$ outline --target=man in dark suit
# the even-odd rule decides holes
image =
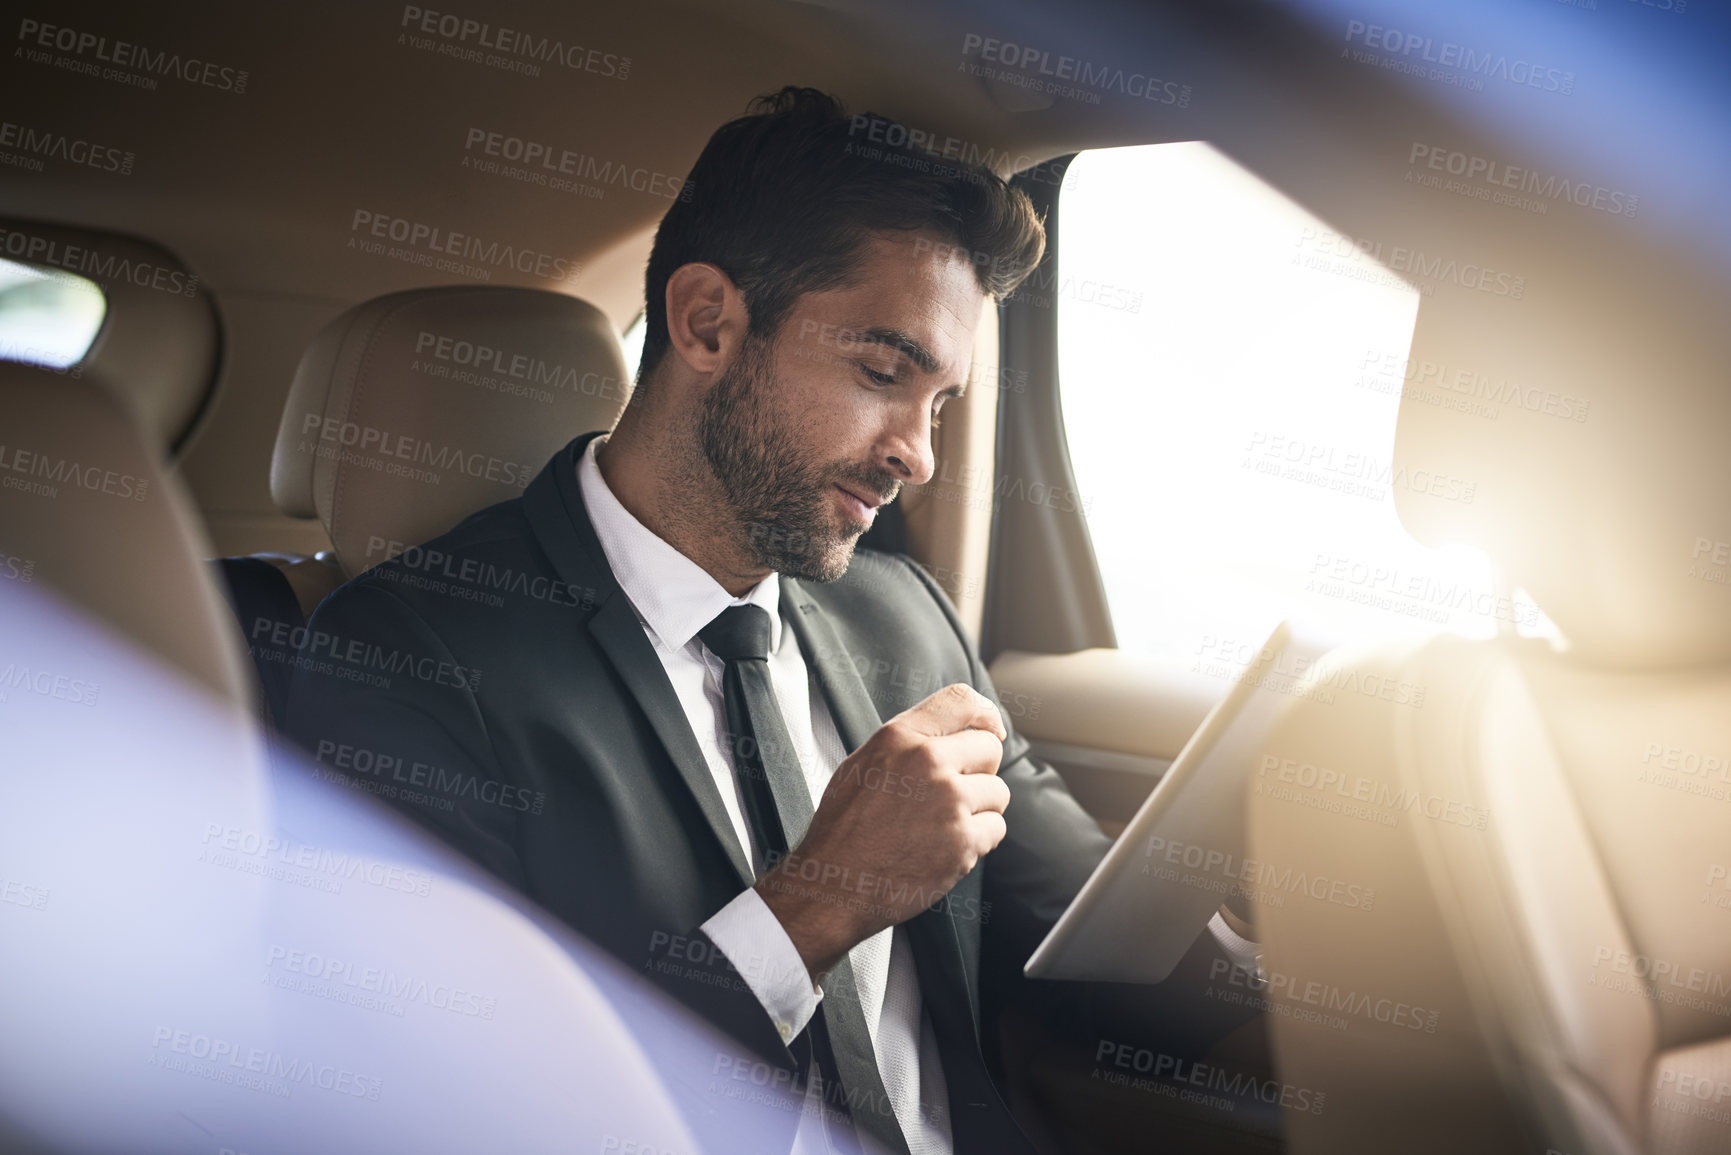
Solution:
[[[318,760],[341,770],[390,763],[423,788],[398,803],[457,847],[790,1072],[821,1109],[800,1117],[794,1147],[823,1150],[840,1114],[889,1150],[924,1153],[1026,1151],[982,1058],[978,978],[982,950],[1018,950],[1057,918],[1109,845],[1056,776],[1009,727],[978,654],[943,592],[908,559],[853,548],[898,489],[933,476],[931,429],[945,400],[963,391],[981,309],[1030,273],[1043,251],[1043,230],[1027,200],[990,173],[897,150],[883,120],[851,118],[820,92],[788,89],[716,132],[659,229],[647,272],[648,336],[635,394],[614,431],[577,437],[524,492],[343,586],[314,614],[284,728]],[[506,574],[501,605],[450,596],[401,579],[431,553]],[[409,656],[439,676],[392,678],[388,687],[331,675],[332,659],[366,650]]]

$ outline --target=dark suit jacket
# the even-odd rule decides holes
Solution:
[[[575,468],[591,433],[560,451],[521,496],[474,514],[449,533],[363,574],[328,597],[308,623],[283,727],[327,772],[363,783],[766,1057],[791,1068],[795,1061],[756,999],[697,928],[754,881],[705,760],[660,662],[611,572],[583,505]],[[1057,918],[1110,844],[1050,767],[1031,759],[1008,714],[1000,774],[1011,787],[1006,839],[946,896],[908,924],[921,988],[942,1048],[957,1152],[1024,1150],[982,1065],[978,979],[982,947],[1020,951]],[[997,700],[988,676],[948,599],[919,567],[900,555],[860,551],[844,577],[827,585],[782,578],[781,607],[851,752],[887,719],[951,681],[968,683]]]

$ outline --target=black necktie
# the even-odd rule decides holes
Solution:
[[[727,737],[744,796],[747,822],[769,862],[776,862],[803,839],[813,814],[810,794],[773,692],[768,665],[772,623],[766,610],[754,604],[728,607],[697,635],[725,665],[722,687]],[[842,1111],[852,1098],[852,1116],[858,1126],[893,1152],[907,1152],[907,1145],[884,1089],[848,958],[846,954],[824,980],[824,997],[808,1030],[810,1054],[822,1077],[826,1107]]]
[[[791,744],[771,685],[768,661],[772,624],[767,611],[758,605],[730,606],[698,633],[704,644],[726,663],[722,687],[728,744],[736,771],[742,783],[747,822],[771,866],[803,838],[812,814],[809,790]]]

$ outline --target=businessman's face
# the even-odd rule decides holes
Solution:
[[[964,253],[931,234],[878,235],[866,243],[862,267],[849,286],[801,296],[771,339],[747,338],[740,353],[709,389],[697,415],[699,441],[738,519],[734,528],[757,563],[790,576],[830,582],[845,572],[859,537],[905,483],[924,484],[933,474],[932,428],[939,409],[963,390],[984,298]]]

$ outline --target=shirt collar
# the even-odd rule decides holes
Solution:
[[[675,652],[682,649],[723,610],[731,606],[754,604],[767,610],[771,624],[770,650],[773,654],[780,646],[779,574],[772,573],[741,598],[734,598],[704,569],[645,526],[620,503],[607,484],[596,461],[597,448],[606,440],[605,435],[591,439],[576,467],[582,499],[613,574],[642,621],[661,645]]]

